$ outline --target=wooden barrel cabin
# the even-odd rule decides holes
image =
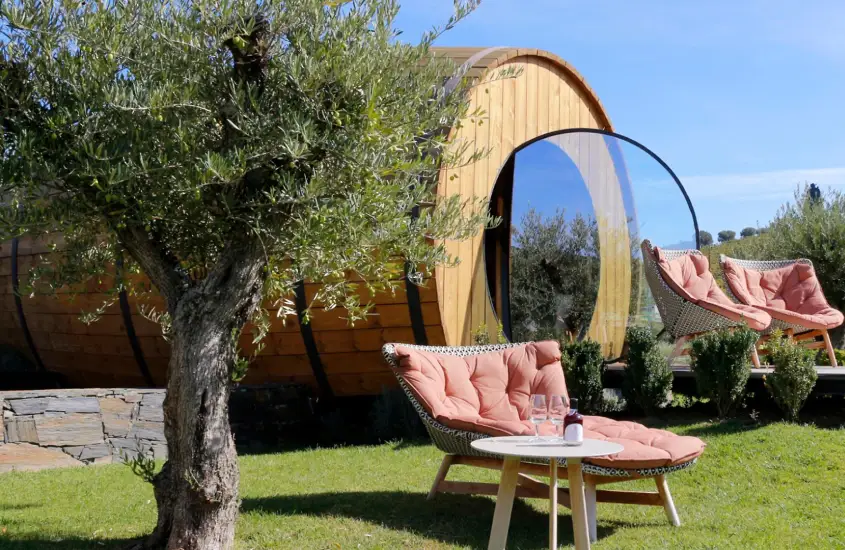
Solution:
[[[311,324],[301,325],[296,317],[274,318],[266,346],[250,369],[244,383],[308,382],[318,390],[340,396],[376,394],[395,382],[379,351],[386,341],[438,345],[471,345],[473,331],[485,324],[493,335],[501,318],[507,331],[508,305],[509,198],[515,152],[535,140],[559,135],[559,147],[574,159],[588,186],[598,220],[601,243],[601,270],[599,291],[588,335],[601,343],[607,356],[620,353],[630,301],[631,257],[619,174],[610,168],[612,151],[602,141],[567,143],[565,132],[576,128],[612,132],[611,123],[597,96],[573,67],[553,54],[538,49],[496,48],[435,48],[435,55],[451,57],[461,69],[460,77],[474,79],[470,112],[479,107],[487,114],[483,124],[467,124],[452,130],[454,138],[473,140],[477,147],[490,148],[490,155],[455,172],[442,171],[438,193],[491,198],[491,210],[505,219],[497,229],[479,232],[473,240],[446,244],[462,261],[456,268],[437,268],[434,277],[419,287],[407,281],[401,293],[372,296],[375,307],[370,320],[349,327],[342,310],[313,309]],[[88,305],[100,305],[108,281],[93,285],[73,302],[49,297],[20,297],[14,292],[18,279],[47,248],[27,237],[0,246],[0,343],[25,352],[38,367],[61,374],[68,385],[83,387],[164,386],[169,349],[157,325],[141,317],[132,298],[124,296],[107,310],[101,321],[86,326],[77,317]],[[308,282],[299,287],[296,302],[301,307],[310,301],[319,282]],[[252,338],[246,330],[241,349],[249,352]],[[496,78],[497,72],[515,69],[508,78]]]

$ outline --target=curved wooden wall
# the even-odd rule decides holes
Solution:
[[[471,112],[478,108],[484,111],[483,124],[466,124],[452,131],[451,137],[458,143],[473,142],[476,148],[489,148],[490,154],[480,161],[452,170],[443,170],[438,190],[441,195],[459,193],[464,196],[489,197],[501,169],[511,155],[523,144],[550,133],[575,128],[588,128],[612,131],[612,125],[595,93],[569,64],[553,54],[531,49],[497,48],[435,48],[436,54],[449,56],[466,69],[466,77],[477,81],[471,93]],[[602,343],[606,355],[618,354],[622,347],[629,304],[630,280],[630,253],[618,255],[619,247],[629,248],[627,227],[618,221],[625,218],[621,194],[607,147],[600,135],[586,141],[583,147],[570,147],[558,138],[558,144],[575,162],[589,188],[599,220],[602,261],[599,295],[589,335]],[[446,339],[450,345],[470,344],[472,332],[484,323],[494,340],[498,319],[488,295],[483,247],[483,231],[473,239],[462,242],[446,242],[448,251],[462,259],[458,267],[437,269],[436,276]],[[505,79],[502,71],[512,71]]]
[[[386,341],[451,345],[470,343],[471,331],[483,322],[494,332],[497,320],[488,296],[482,249],[482,234],[465,243],[448,243],[449,250],[464,260],[457,268],[439,269],[425,285],[389,295],[361,296],[375,304],[374,315],[350,328],[341,309],[313,308],[311,322],[303,326],[295,315],[284,319],[272,317],[270,334],[243,383],[302,382],[315,386],[324,396],[373,394],[396,384],[379,351]],[[88,326],[77,320],[80,312],[100,305],[113,279],[106,277],[73,301],[48,297],[21,298],[23,316],[18,315],[12,288],[12,268],[16,261],[22,275],[48,248],[25,237],[18,242],[18,254],[13,257],[11,243],[0,244],[0,342],[39,356],[45,368],[63,374],[70,385],[91,387],[165,385],[169,349],[157,325],[138,315],[138,304],[132,297],[110,307],[100,321]],[[500,48],[434,48],[435,54],[452,57],[460,66],[467,62],[465,77],[482,80],[494,76],[498,70],[513,67],[521,71],[518,77],[488,82],[473,89],[471,102],[487,112],[483,125],[466,124],[452,137],[474,140],[479,147],[491,147],[492,153],[483,160],[455,172],[442,173],[438,193],[488,197],[501,167],[516,148],[535,137],[557,130],[582,127],[611,130],[610,122],[596,96],[572,67],[556,56],[541,51]],[[311,302],[319,283],[305,283],[299,290],[297,302]],[[239,342],[244,355],[253,351],[249,326]],[[601,301],[601,310],[609,313],[619,301]],[[33,346],[28,344],[21,320],[29,327]],[[603,268],[601,286],[611,280]],[[617,283],[612,283],[605,294],[611,295]],[[599,312],[595,319],[609,318]]]
[[[335,396],[377,394],[386,386],[395,386],[395,379],[384,364],[380,349],[387,342],[416,342],[422,337],[432,345],[445,344],[433,281],[413,289],[419,300],[418,313],[422,318],[422,335],[415,335],[406,289],[401,288],[393,295],[386,293],[371,296],[363,289],[361,299],[376,304],[371,317],[350,328],[341,309],[329,311],[318,304],[312,310],[310,324],[302,326],[295,315],[279,319],[272,310],[270,334],[243,382],[247,384],[298,382],[310,384]],[[114,283],[113,277],[105,276],[100,284],[91,284],[72,300],[61,295],[57,298],[49,296],[21,297],[23,316],[31,334],[35,350],[46,369],[63,375],[68,385],[81,387],[164,386],[170,348],[158,325],[147,320],[138,313],[140,303],[133,297],[126,298],[129,324],[118,302],[110,306],[98,322],[87,325],[79,321],[79,315],[100,306],[108,297],[105,293]],[[12,346],[33,358],[34,354],[25,338],[12,289],[12,274],[15,260],[22,280],[41,255],[50,252],[45,244],[25,237],[18,242],[18,255],[13,257],[12,241],[0,246],[0,343]],[[251,326],[247,326],[240,340],[242,354],[253,354]],[[312,301],[319,285],[307,282],[301,289],[306,302]],[[145,376],[128,334],[134,332],[149,379]],[[329,388],[319,388],[314,368],[323,372]],[[161,298],[153,297],[142,302],[164,310]],[[316,363],[309,355],[309,344],[316,353]]]

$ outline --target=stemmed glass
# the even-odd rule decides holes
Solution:
[[[537,442],[542,440],[539,435],[539,425],[546,421],[548,417],[548,412],[546,400],[546,396],[543,394],[533,394],[530,396],[529,407],[529,418],[535,429],[535,437],[529,440],[531,442]]]
[[[562,427],[564,423],[564,419],[567,413],[568,402],[565,396],[561,395],[551,395],[548,410],[548,416],[555,427],[555,433],[558,434],[558,428],[562,429],[559,438],[563,438]]]

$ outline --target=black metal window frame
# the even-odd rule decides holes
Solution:
[[[512,223],[512,205],[516,155],[531,145],[555,136],[577,133],[597,134],[618,139],[633,145],[643,151],[662,166],[671,177],[683,195],[693,220],[696,248],[700,249],[700,233],[697,217],[689,195],[678,177],[668,164],[649,148],[634,139],[609,130],[586,128],[574,128],[549,132],[527,141],[514,149],[500,169],[489,198],[490,212],[502,218],[502,223],[497,227],[486,229],[484,233],[482,250],[485,256],[484,261],[486,272],[488,299],[492,309],[502,325],[504,334],[509,341],[513,341],[510,301],[510,234]],[[504,201],[504,207],[499,209],[497,203],[500,198]],[[496,257],[496,250],[501,250],[500,256]],[[500,296],[497,305],[497,292]]]

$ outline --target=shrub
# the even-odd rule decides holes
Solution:
[[[794,422],[798,420],[799,413],[815,384],[817,379],[817,375],[814,365],[814,353],[791,340],[783,338],[780,331],[775,331],[766,346],[774,369],[772,373],[765,377],[765,386],[787,419]]]
[[[715,404],[720,418],[724,418],[741,396],[751,373],[750,354],[758,339],[758,334],[745,326],[734,329],[725,329],[711,332],[694,340],[691,349],[691,368],[695,375],[699,392]]]
[[[579,411],[590,413],[597,413],[603,410],[603,391],[602,378],[605,368],[600,343],[586,339],[586,340],[567,343],[561,343],[562,353],[562,360],[568,393],[579,400]]]
[[[629,405],[650,414],[666,404],[673,379],[673,374],[665,358],[659,351],[656,339],[651,330],[645,327],[630,327],[626,333],[627,357],[627,367],[624,372],[623,387],[623,396]]]
[[[815,361],[817,365],[824,366],[831,366],[831,362],[826,349],[820,349],[817,353]],[[835,349],[834,352],[837,362],[839,366],[845,366],[845,350],[841,349]]]
[[[487,325],[483,323],[473,331],[472,336],[474,345],[487,345],[492,344]],[[503,326],[500,321],[497,326],[497,343],[500,344],[509,343],[503,332]]]

